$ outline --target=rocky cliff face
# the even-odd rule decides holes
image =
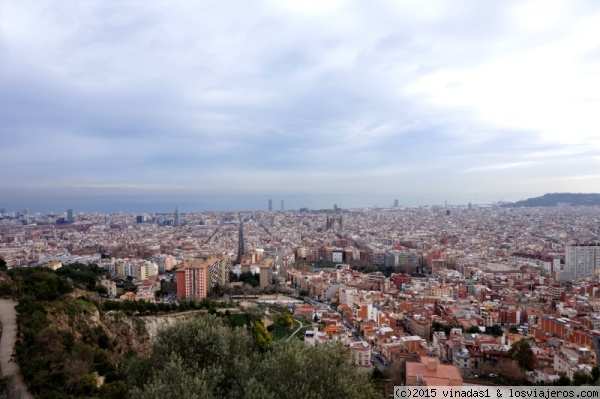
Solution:
[[[195,311],[157,315],[140,316],[128,315],[121,311],[99,312],[93,303],[80,299],[74,299],[58,304],[47,309],[47,316],[51,326],[60,331],[72,334],[74,341],[80,341],[106,350],[112,363],[116,365],[123,354],[131,352],[142,355],[149,354],[153,340],[160,329],[174,324],[205,311]]]
[[[143,316],[137,317],[142,321],[143,321],[148,339],[151,341],[156,337],[156,335],[160,329],[173,325],[180,321],[182,321],[199,314],[204,314],[207,312],[203,310],[196,310],[198,311],[193,311],[160,315],[150,316]]]

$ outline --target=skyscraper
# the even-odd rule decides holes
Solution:
[[[399,200],[397,199],[395,199],[393,205],[393,207],[399,207]]]
[[[67,223],[72,224],[74,222],[73,211],[72,209],[67,209]]]
[[[283,213],[284,209],[284,200],[281,200],[281,210]]]
[[[272,211],[272,199],[269,199],[268,202],[268,211]]]
[[[243,219],[241,215],[240,215],[239,236],[238,245],[238,249],[237,264],[241,264],[243,253],[244,255],[244,250],[243,229]]]
[[[175,227],[179,227],[180,225],[180,219],[179,208],[178,205],[175,209],[174,218],[174,225]]]

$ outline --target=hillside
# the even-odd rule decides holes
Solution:
[[[289,399],[305,398],[308,391],[314,399],[377,398],[381,396],[366,374],[358,370],[349,361],[348,349],[339,346],[317,348],[306,345],[298,339],[292,339],[302,324],[281,308],[267,316],[259,307],[241,312],[230,303],[209,300],[182,302],[177,305],[139,301],[121,301],[103,300],[95,291],[97,282],[87,276],[96,268],[81,268],[69,278],[42,266],[0,271],[0,296],[18,298],[19,303],[16,307],[18,330],[14,356],[30,392],[40,398],[166,399],[219,398],[225,399],[274,398]],[[0,398],[10,390],[0,385]]]
[[[600,205],[600,194],[592,193],[549,193],[542,196],[507,204],[501,205],[504,207],[550,207],[559,205],[582,206],[596,206]]]
[[[152,351],[152,339],[160,329],[174,324],[199,312],[208,313],[207,309],[200,310],[201,304],[195,307],[168,307],[142,302],[120,301],[105,301],[95,292],[81,287],[95,288],[94,281],[73,285],[76,280],[66,278],[48,268],[31,267],[12,269],[6,272],[0,271],[0,296],[18,298],[20,303],[16,306],[18,331],[15,347],[15,358],[31,393],[41,398],[87,397],[126,398],[129,388],[126,384],[124,373],[130,358],[134,356],[148,356]],[[88,278],[85,272],[95,269],[91,267],[81,275]],[[179,312],[180,308],[185,308],[186,312]],[[0,397],[7,392],[0,391]]]
[[[89,397],[96,393],[101,397],[118,397],[127,391],[122,380],[123,356],[128,353],[148,353],[150,349],[150,341],[145,324],[140,318],[126,316],[121,312],[101,312],[96,304],[84,296],[68,296],[63,298],[50,301],[40,301],[26,297],[22,298],[17,308],[20,331],[16,347],[16,357],[31,392],[41,397],[50,398],[57,397]],[[101,391],[95,388],[104,382]],[[119,393],[113,396],[108,392]]]

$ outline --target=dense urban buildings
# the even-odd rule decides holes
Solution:
[[[0,220],[0,255],[11,268],[44,265],[54,268],[71,262],[96,263],[110,271],[111,277],[132,278],[139,288],[133,299],[151,300],[163,284],[173,284],[178,300],[203,300],[216,287],[225,286],[243,273],[256,275],[256,287],[242,288],[256,293],[287,289],[304,294],[309,303],[292,308],[295,317],[318,323],[304,335],[305,343],[316,346],[338,341],[349,346],[356,367],[369,369],[373,362],[382,367],[410,359],[407,377],[425,382],[455,385],[484,374],[494,374],[510,356],[510,348],[519,341],[527,341],[534,353],[534,366],[527,376],[532,382],[551,383],[562,376],[572,378],[578,373],[590,374],[597,364],[600,336],[600,280],[598,207],[507,208],[475,205],[403,208],[395,206],[388,208],[342,209],[335,206],[328,209],[274,212],[211,212],[163,214],[79,214],[72,223],[61,223],[70,216],[33,214],[29,212],[5,212]],[[238,290],[248,283],[236,282]]]

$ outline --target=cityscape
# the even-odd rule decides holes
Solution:
[[[171,213],[89,214],[68,209],[62,215],[3,211],[0,220],[0,254],[9,270],[39,266],[59,271],[67,264],[94,264],[108,272],[102,283],[105,301],[138,301],[172,303],[229,298],[240,303],[284,307],[295,319],[308,321],[297,333],[307,346],[322,347],[339,344],[348,348],[355,368],[370,373],[377,369],[402,385],[458,386],[519,380],[535,384],[555,384],[560,381],[575,381],[596,376],[600,342],[600,218],[597,206],[512,207],[508,204],[485,205],[401,207],[396,199],[389,207],[344,209],[333,203],[329,209],[286,210],[283,201],[268,200],[263,211],[185,213],[177,205]],[[532,354],[527,364],[513,365],[515,344],[526,343]],[[124,279],[131,279],[131,289],[118,288]],[[407,364],[400,381],[395,366]],[[255,276],[255,284],[250,284],[241,277]]]
[[[3,2],[0,8],[0,270],[0,399],[92,399],[400,399],[405,386],[427,393],[431,387],[457,388],[455,398],[497,388],[522,387],[532,395],[560,387],[596,398],[600,384],[600,193],[600,2],[589,0],[428,1],[380,0],[366,2],[333,0],[179,1],[158,0],[74,1],[39,0]]]

